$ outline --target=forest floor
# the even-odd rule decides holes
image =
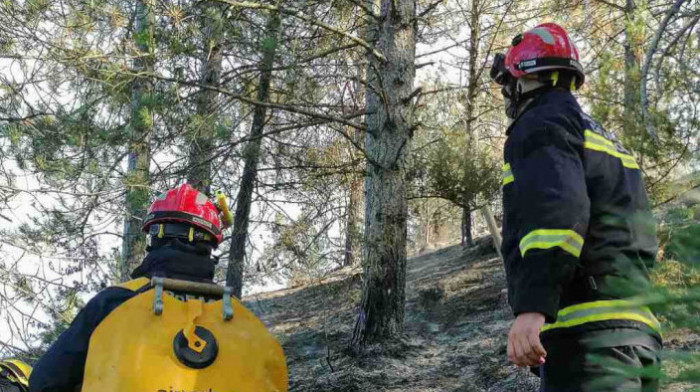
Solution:
[[[506,358],[506,335],[513,318],[505,298],[505,278],[501,262],[484,237],[476,246],[466,250],[459,246],[453,246],[409,259],[407,273],[405,338],[398,342],[382,346],[370,346],[359,356],[348,350],[361,288],[359,271],[343,269],[318,282],[301,287],[248,297],[245,302],[270,328],[280,340],[287,356],[290,376],[290,391],[334,391],[477,392],[533,392],[538,390],[539,380],[528,371],[511,366]],[[668,351],[682,350],[700,352],[700,334],[676,332],[666,338]],[[689,391],[693,386],[680,384],[668,384],[661,389],[665,392]]]

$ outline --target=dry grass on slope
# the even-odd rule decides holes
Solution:
[[[465,251],[458,245],[408,260],[407,280],[406,335],[401,341],[381,346],[370,346],[360,354],[351,353],[347,346],[352,333],[356,305],[360,298],[360,278],[357,272],[345,271],[315,285],[262,295],[247,303],[271,328],[280,339],[288,358],[291,391],[405,391],[409,392],[450,391],[486,391],[497,392],[537,391],[538,380],[526,371],[516,369],[507,363],[505,356],[505,337],[512,318],[503,298],[504,279],[502,265],[485,238],[477,246]]]
[[[445,392],[526,392],[538,390],[539,380],[527,371],[513,367],[506,361],[506,336],[513,318],[505,300],[503,267],[486,239],[482,238],[476,247],[466,250],[459,246],[449,247],[408,260],[407,276],[406,333],[403,340],[381,346],[371,346],[359,355],[347,349],[355,317],[355,305],[359,303],[361,282],[358,271],[342,270],[312,285],[262,295],[248,301],[249,307],[256,312],[280,339],[287,355],[290,374],[290,390],[294,392],[310,391],[337,392],[366,391]],[[700,352],[699,334],[686,330],[673,330],[666,333],[666,353]],[[667,278],[691,276],[669,268],[673,263],[661,263],[657,272]],[[694,390],[688,382],[663,385],[661,392],[675,392]],[[664,364],[667,372],[672,375],[683,370],[682,364],[668,357]]]

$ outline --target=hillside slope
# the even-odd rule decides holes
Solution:
[[[503,297],[504,276],[501,262],[482,240],[482,244],[466,252],[459,246],[450,247],[409,260],[407,280],[406,339],[386,347],[371,347],[359,357],[352,355],[346,348],[351,336],[356,305],[360,297],[360,278],[358,272],[342,271],[337,276],[312,286],[275,292],[248,299],[248,306],[257,313],[280,339],[288,357],[291,391],[508,391],[537,391],[538,379],[526,372],[507,364],[505,338],[512,317]]]
[[[390,345],[370,347],[361,355],[353,355],[347,348],[352,332],[356,306],[360,298],[360,277],[358,271],[341,270],[331,277],[310,286],[285,290],[247,298],[247,305],[261,317],[282,342],[288,360],[290,376],[290,391],[334,391],[477,392],[526,392],[538,390],[539,380],[526,370],[516,368],[506,360],[506,335],[513,318],[505,300],[505,279],[502,264],[486,239],[481,239],[478,245],[468,250],[455,246],[410,259],[408,263],[406,318],[406,339]],[[675,335],[670,346],[689,345],[695,349],[700,348],[700,340],[697,335]],[[663,391],[684,391],[688,385],[664,386]]]

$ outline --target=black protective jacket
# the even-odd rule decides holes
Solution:
[[[82,384],[89,343],[92,333],[107,316],[120,305],[139,293],[120,287],[111,287],[102,291],[92,298],[76,317],[70,326],[38,361],[34,366],[29,380],[30,392],[77,392]],[[211,282],[214,274],[215,261],[209,257],[195,254],[170,246],[164,246],[149,253],[141,265],[132,273],[132,278],[159,276],[192,281]]]
[[[641,172],[632,155],[608,132],[584,113],[570,92],[553,88],[537,97],[508,129],[504,152],[503,199],[503,251],[508,284],[509,301],[514,313],[537,312],[545,315],[547,324],[542,330],[543,341],[567,334],[618,328],[647,331],[652,336],[659,336],[658,322],[646,307],[631,307],[622,299],[631,295],[630,288],[644,288],[648,283],[648,270],[653,266],[657,250],[655,225],[645,191]]]

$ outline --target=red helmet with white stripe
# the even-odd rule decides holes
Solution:
[[[504,65],[508,72],[515,78],[520,78],[527,74],[562,69],[573,71],[576,76],[576,89],[584,83],[585,79],[583,68],[580,63],[578,51],[566,32],[561,26],[553,23],[544,23],[515,37],[505,56]]]

